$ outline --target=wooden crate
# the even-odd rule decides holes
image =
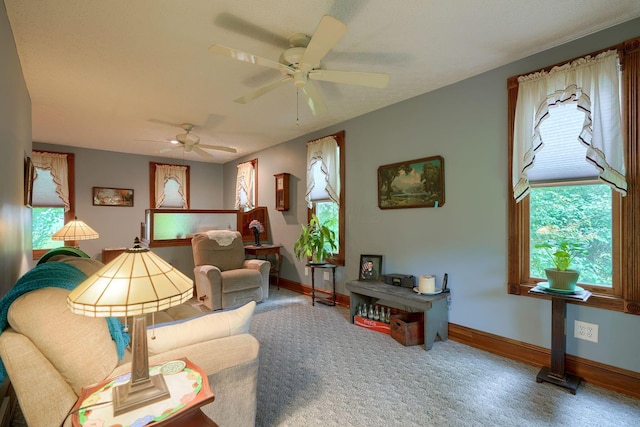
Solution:
[[[398,314],[392,314],[390,324],[390,336],[405,346],[410,346],[424,344],[424,313],[400,313]]]

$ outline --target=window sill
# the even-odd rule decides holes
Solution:
[[[591,307],[633,314],[640,315],[640,303],[636,302],[628,301],[621,297],[603,294],[592,293],[592,296],[585,302],[580,302],[580,304]],[[551,299],[551,297],[538,295],[529,294],[528,291],[533,288],[536,284],[528,284],[508,284],[508,294],[545,299]],[[574,302],[568,301],[570,303]]]

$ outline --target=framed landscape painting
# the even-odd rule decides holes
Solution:
[[[93,187],[93,206],[121,206],[130,207],[134,206],[134,190],[132,189],[111,188],[99,187]]]
[[[439,156],[418,159],[380,166],[378,170],[378,205],[380,209],[389,209],[435,207],[443,206],[445,202],[444,181],[444,158]]]

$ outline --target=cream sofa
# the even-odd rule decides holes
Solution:
[[[82,387],[111,377],[130,372],[130,354],[127,348],[123,360],[118,360],[117,350],[104,318],[91,318],[73,314],[67,309],[66,300],[69,290],[53,287],[44,287],[27,293],[17,298],[9,307],[7,319],[10,326],[0,335],[0,356],[17,395],[22,412],[30,427],[71,425],[68,413],[75,403]],[[215,395],[215,402],[203,407],[203,412],[220,426],[255,426],[259,342],[247,332],[256,303],[252,302],[234,310],[204,314],[187,303],[155,314],[155,332],[148,331],[149,340],[150,366],[185,357],[199,366],[207,373],[210,385]],[[75,265],[97,263],[91,260],[76,261]],[[96,267],[82,265],[83,271]]]

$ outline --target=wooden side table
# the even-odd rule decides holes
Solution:
[[[331,298],[318,298],[318,302],[327,305],[332,306],[336,306],[336,296],[335,277],[335,273],[337,266],[330,264],[318,264],[308,263],[306,267],[310,267],[311,271],[312,286],[311,288],[312,302],[312,306],[315,306],[315,302],[316,298],[315,293],[315,268],[326,269],[332,269],[332,289]]]
[[[575,395],[576,391],[581,379],[577,376],[566,372],[565,368],[566,354],[566,338],[565,334],[566,312],[566,305],[568,301],[584,302],[591,296],[591,292],[584,290],[575,294],[562,294],[551,291],[547,291],[537,285],[528,292],[532,294],[550,296],[552,301],[552,314],[551,359],[550,367],[542,367],[536,378],[537,383],[548,382],[567,389]]]
[[[77,402],[72,410],[72,426],[77,427],[88,425],[145,425],[153,422],[153,426],[178,426],[182,427],[195,426],[218,426],[202,412],[201,407],[214,401],[214,396],[211,391],[206,373],[196,365],[185,358],[179,360],[185,363],[184,368],[176,372],[172,369],[167,370],[171,365],[167,363],[151,367],[150,375],[165,371],[164,377],[171,397],[117,416],[113,416],[112,387],[130,380],[130,374],[125,374],[115,378],[105,380],[94,385],[83,388]]]
[[[266,260],[267,255],[275,255],[276,259],[276,265],[272,264],[272,270],[276,276],[276,284],[279,291],[279,285],[281,266],[282,260],[280,250],[282,246],[280,245],[272,245],[264,244],[260,246],[250,245],[244,246],[245,255],[251,255],[255,257],[255,258],[262,257]]]

